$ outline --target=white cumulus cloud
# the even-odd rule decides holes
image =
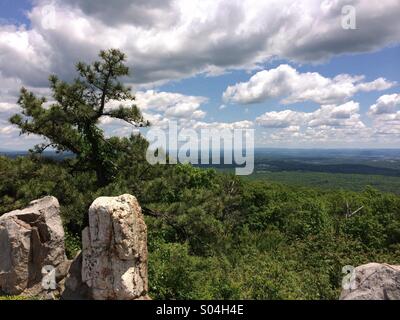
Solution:
[[[371,82],[363,82],[364,76],[353,76],[345,74],[341,74],[333,78],[327,78],[315,72],[311,72],[301,73],[292,67],[286,64],[282,64],[276,68],[268,70],[259,71],[246,82],[239,83],[228,87],[223,94],[223,101],[244,104],[259,103],[274,98],[282,98],[282,103],[287,104],[306,101],[312,101],[321,104],[333,104],[341,103],[351,98],[359,91],[371,91],[384,90],[392,87],[396,83],[385,80],[384,78],[379,78]]]
[[[370,112],[369,110],[370,115],[392,114],[399,110],[400,110],[400,94],[391,94],[389,95],[384,95],[379,98],[378,99],[376,103],[370,107]]]
[[[376,103],[370,107],[368,114],[373,120],[373,127],[377,136],[384,136],[391,137],[395,136],[400,137],[400,94],[396,94],[383,95],[377,99]]]
[[[313,142],[338,142],[342,143],[359,139],[366,140],[370,138],[372,132],[363,122],[360,118],[359,109],[359,104],[353,101],[340,105],[323,105],[313,112],[302,112],[290,110],[267,112],[256,118],[256,124],[268,131],[264,131],[264,137],[265,141],[272,140],[270,141]]]

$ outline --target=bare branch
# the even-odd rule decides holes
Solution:
[[[355,211],[349,214],[348,217],[350,217],[356,214],[361,211],[364,207],[365,206],[362,206]]]

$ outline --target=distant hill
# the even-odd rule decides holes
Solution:
[[[57,153],[53,151],[46,151],[42,153],[43,158],[44,157],[58,159],[62,160],[60,159],[70,158],[74,156],[73,154],[68,152],[62,153]],[[5,156],[13,159],[19,157],[28,156],[30,152],[26,151],[16,151],[0,150],[0,156]]]

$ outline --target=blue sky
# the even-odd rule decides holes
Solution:
[[[27,17],[27,13],[32,7],[31,1],[25,0],[2,0],[0,3],[0,18],[3,24],[7,23],[24,24],[29,25],[29,20]]]
[[[251,106],[243,105],[230,105],[229,108],[232,112],[228,113],[221,113],[218,107],[224,103],[222,100],[222,93],[228,85],[232,85],[238,82],[246,81],[257,72],[235,71],[227,74],[215,77],[196,76],[191,78],[167,84],[160,87],[160,90],[167,91],[180,92],[189,95],[199,95],[209,97],[210,102],[205,105],[205,109],[213,120],[218,121],[236,121],[242,119],[251,120],[267,110],[274,110],[285,109],[285,106],[279,106],[279,102],[275,101],[259,103]],[[355,75],[365,75],[367,80],[371,81],[382,76],[393,81],[400,83],[400,46],[394,46],[370,53],[345,55],[333,58],[325,63],[314,64],[294,64],[297,70],[304,72],[317,72],[327,77],[333,77],[341,73],[347,73]],[[355,97],[360,104],[361,110],[367,112],[369,108],[382,94],[381,91],[368,93],[358,94]],[[293,109],[300,111],[312,111],[319,107],[317,104],[309,104],[301,103],[296,105]],[[266,69],[275,68],[282,63],[291,63],[287,61],[281,61],[263,64]],[[385,91],[387,94],[399,92],[399,85]]]
[[[400,5],[397,0],[347,1],[287,0],[283,1],[206,1],[158,0],[142,1],[64,0],[3,0],[0,4],[0,125],[0,149],[24,149],[40,141],[40,137],[19,137],[18,130],[6,122],[9,116],[17,111],[18,89],[23,85],[38,94],[47,96],[51,102],[51,94],[45,86],[49,73],[55,73],[68,80],[74,78],[73,65],[77,60],[94,61],[98,50],[116,46],[126,52],[132,75],[124,81],[137,92],[137,103],[145,115],[156,126],[164,127],[169,120],[176,120],[183,127],[200,129],[206,127],[229,128],[255,128],[257,147],[329,148],[334,147],[369,147],[380,148],[400,146]],[[354,5],[357,30],[344,30],[341,26],[341,8],[346,4]],[[102,125],[109,135],[126,135],[133,130],[121,123],[105,119]]]

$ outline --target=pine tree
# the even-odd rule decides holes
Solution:
[[[11,117],[10,122],[18,126],[23,134],[34,134],[44,137],[47,142],[36,146],[32,152],[42,153],[46,148],[51,147],[58,151],[68,151],[74,153],[76,157],[75,167],[79,170],[95,170],[99,185],[105,185],[113,179],[117,171],[116,161],[117,151],[112,139],[107,139],[99,125],[100,118],[106,116],[126,121],[136,127],[143,127],[148,126],[149,122],[145,121],[137,106],[126,107],[121,104],[118,108],[109,110],[106,106],[110,100],[123,101],[135,100],[129,88],[124,86],[117,78],[129,75],[129,69],[124,63],[126,59],[125,54],[115,48],[99,53],[100,60],[90,65],[80,62],[75,66],[79,75],[71,84],[61,80],[55,75],[50,76],[49,80],[53,98],[55,102],[46,107],[46,98],[38,97],[24,88],[21,89],[21,94],[18,102],[22,109],[22,112]]]

